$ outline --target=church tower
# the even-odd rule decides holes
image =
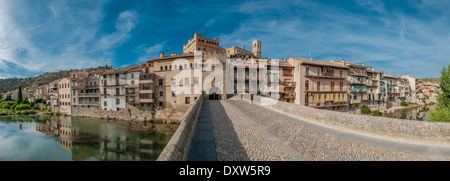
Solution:
[[[261,41],[259,40],[254,40],[252,43],[252,52],[257,58],[261,58]]]

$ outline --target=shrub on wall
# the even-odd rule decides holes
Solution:
[[[404,107],[407,107],[409,105],[406,101],[402,101],[400,105]]]
[[[363,106],[361,109],[361,114],[370,114],[371,112],[370,108],[366,106]]]
[[[382,114],[383,113],[377,110],[376,110],[372,112],[372,116],[381,116]]]

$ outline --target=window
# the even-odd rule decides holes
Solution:
[[[163,102],[161,102],[163,101],[159,102],[159,106],[162,107],[163,107]]]
[[[120,104],[120,99],[116,99],[116,103],[117,105]]]
[[[163,79],[159,79],[159,85],[162,86],[163,84]]]
[[[190,85],[190,78],[185,78],[185,85]]]
[[[160,91],[160,97],[163,97],[164,95],[163,91]]]
[[[165,70],[168,70],[167,64],[165,67]]]
[[[161,65],[160,70],[163,70],[163,66],[162,67]]]
[[[198,85],[199,83],[199,78],[198,77],[194,77],[194,85]]]
[[[342,71],[340,71],[340,77],[342,77]]]
[[[173,90],[172,92],[172,97],[176,97],[175,93],[174,92]]]
[[[119,78],[119,74],[116,74],[116,78]]]
[[[340,82],[340,91],[344,91],[343,88],[343,82]]]
[[[172,78],[171,81],[171,85],[176,85],[176,78]]]
[[[116,95],[119,95],[120,93],[120,88],[116,88]]]
[[[318,81],[317,84],[317,91],[320,91],[320,81]]]
[[[133,81],[131,81],[131,85],[134,85],[135,82]],[[132,73],[132,75],[133,75],[133,74]]]
[[[185,97],[185,104],[190,104],[190,97]]]
[[[331,83],[331,91],[332,91],[336,90],[334,88],[335,85],[333,80]]]
[[[134,74],[131,74],[131,79],[134,79]]]
[[[306,80],[305,83],[305,90],[308,91],[309,91],[309,80]]]

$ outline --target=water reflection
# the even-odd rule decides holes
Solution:
[[[132,122],[114,121],[84,119],[68,117],[22,117],[15,116],[11,117],[0,117],[0,131],[7,134],[0,134],[0,158],[4,160],[73,160],[77,161],[86,160],[128,160],[144,160],[156,160],[177,128],[177,125],[169,124],[136,123]],[[28,145],[23,150],[23,144]],[[30,142],[35,143],[43,143],[41,144],[30,144]],[[19,125],[18,129],[14,129],[16,125]],[[35,129],[30,129],[33,125]]]
[[[390,113],[382,116],[388,117],[402,119],[414,120],[421,121],[426,121],[431,110],[435,108],[437,106],[435,105],[428,105],[430,106],[411,108],[409,109],[397,110],[392,113]]]

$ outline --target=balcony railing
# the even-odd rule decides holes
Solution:
[[[97,105],[100,103],[97,101],[79,101],[79,104],[82,105]]]
[[[365,82],[364,81],[350,80],[347,82],[350,84],[356,84],[365,85]]]
[[[98,93],[80,93],[79,92],[78,97],[98,97],[101,95]]]
[[[292,76],[292,73],[283,73],[283,76]]]
[[[282,86],[291,87],[295,87],[296,86],[296,82],[282,82],[280,83]]]
[[[87,85],[86,84],[85,89],[97,89],[100,87],[97,85]]]
[[[283,97],[286,98],[294,98],[296,95],[296,93],[283,93]]]

